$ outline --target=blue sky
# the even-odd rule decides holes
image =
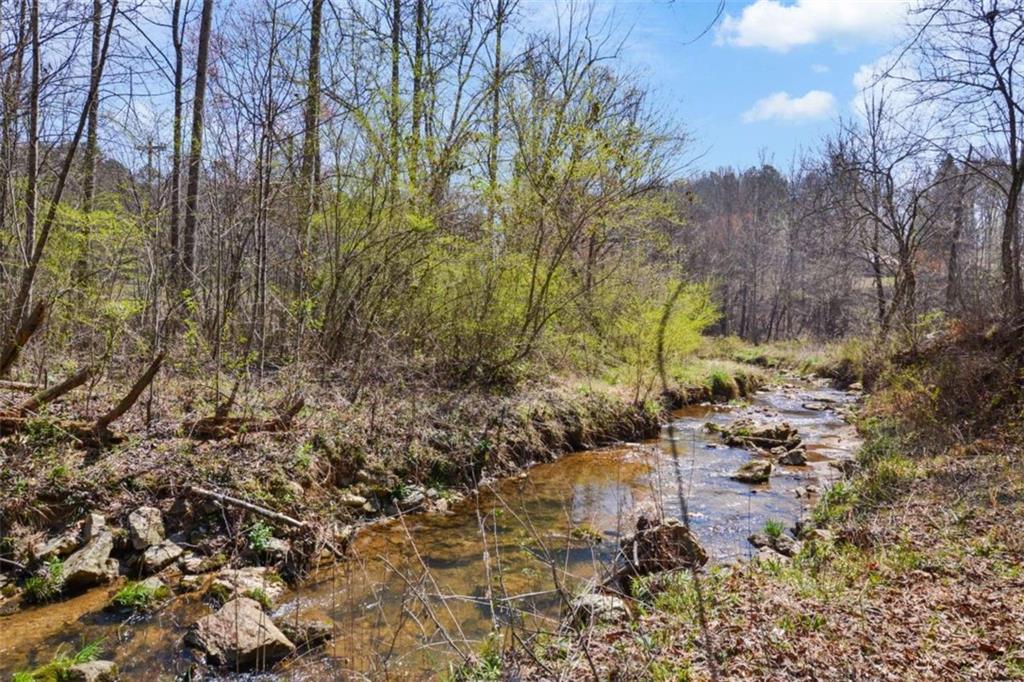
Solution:
[[[726,3],[724,16],[704,37],[694,40],[714,17],[718,4],[713,0],[596,0],[595,12],[610,20],[625,40],[623,51],[627,63],[638,68],[653,89],[658,105],[676,120],[681,121],[694,137],[692,150],[702,155],[693,163],[697,169],[755,165],[763,155],[785,170],[802,150],[815,150],[822,136],[834,128],[837,117],[850,115],[857,92],[856,77],[893,50],[908,4],[900,0],[762,0]],[[534,22],[550,21],[551,8],[544,4],[569,0],[524,0],[523,7],[534,15]]]

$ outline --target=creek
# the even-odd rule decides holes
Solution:
[[[434,679],[464,652],[479,649],[496,623],[523,633],[557,626],[565,598],[607,574],[621,536],[630,531],[638,509],[660,506],[667,516],[679,516],[678,479],[688,504],[691,526],[714,563],[748,559],[754,551],[745,538],[772,518],[791,526],[816,502],[814,492],[840,476],[830,462],[851,458],[859,445],[856,433],[841,415],[857,396],[818,384],[804,382],[757,392],[745,406],[709,405],[687,407],[673,414],[672,424],[678,460],[674,460],[667,426],[659,439],[576,453],[529,468],[522,476],[495,482],[455,504],[448,513],[413,514],[367,527],[352,541],[350,560],[320,571],[281,600],[273,612],[274,620],[314,617],[335,623],[336,637],[325,649],[280,663],[273,674],[249,675],[245,679],[378,679],[386,673],[401,679]],[[190,624],[210,610],[199,598],[181,597],[155,615],[123,621],[102,610],[114,589],[95,589],[78,597],[0,617],[0,676],[49,661],[60,645],[73,650],[83,642],[102,638],[127,679],[169,679],[188,670],[191,661],[181,648],[181,637]],[[752,457],[746,450],[725,446],[703,427],[707,421],[724,424],[745,415],[768,421],[787,421],[798,429],[809,454],[807,466],[777,466],[768,484],[750,485],[731,480],[730,474]]]

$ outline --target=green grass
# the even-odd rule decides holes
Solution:
[[[763,530],[765,534],[772,538],[777,539],[782,535],[784,529],[784,525],[782,521],[775,519],[769,519],[764,522]]]
[[[42,572],[28,578],[23,585],[24,599],[30,603],[44,603],[56,599],[62,591],[64,578],[64,569],[63,562],[56,557],[47,561]]]
[[[100,639],[86,644],[74,654],[68,654],[66,646],[59,647],[56,654],[51,662],[30,671],[22,671],[14,673],[12,682],[65,682],[70,679],[69,672],[73,666],[98,660],[104,649],[104,640]]]
[[[170,596],[170,590],[165,586],[154,588],[145,585],[141,582],[130,582],[120,589],[113,598],[111,603],[115,606],[138,612],[150,611],[157,604]]]
[[[273,604],[268,594],[261,588],[254,588],[246,591],[241,595],[259,603],[263,609],[268,611],[273,608]]]
[[[262,553],[266,551],[273,536],[273,530],[269,525],[262,521],[256,521],[247,532],[247,538],[250,549],[258,553]]]

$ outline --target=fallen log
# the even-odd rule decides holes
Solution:
[[[205,417],[183,424],[183,432],[190,437],[202,440],[218,440],[232,437],[245,433],[270,432],[277,432],[289,429],[294,419],[305,405],[304,400],[300,398],[283,413],[277,417],[265,420],[251,417],[235,417],[217,416]]]
[[[60,383],[44,389],[36,393],[13,409],[12,416],[22,416],[36,412],[42,406],[56,400],[67,393],[85,383],[94,373],[94,367],[86,367]]]
[[[236,497],[213,491],[194,485],[189,487],[190,492],[199,496],[214,500],[221,503],[238,507],[265,517],[283,524],[298,528],[305,528],[307,524],[291,517]]]
[[[98,433],[107,433],[110,425],[126,413],[135,403],[149,384],[153,381],[163,361],[165,354],[160,352],[140,378],[136,382],[126,396],[120,401],[107,413],[99,418],[94,425],[94,430]]]
[[[66,434],[71,438],[77,441],[81,447],[101,447],[117,440],[113,434],[107,433],[97,433],[93,428],[93,424],[88,422],[60,420],[46,420],[53,428]],[[20,416],[0,415],[0,436],[4,436],[22,432],[26,429],[34,418]]]
[[[6,380],[0,380],[0,390],[5,390],[14,392],[31,393],[35,393],[44,389],[45,387],[41,385],[32,383]]]

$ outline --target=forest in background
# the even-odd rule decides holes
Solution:
[[[1019,206],[1024,170],[1019,53],[1022,4],[926,3],[911,15],[904,58],[878,71],[861,95],[860,109],[785,174],[770,165],[684,177],[691,152],[682,124],[654,106],[645,84],[625,67],[613,26],[585,4],[568,3],[551,30],[531,33],[516,0],[346,2],[265,0],[237,7],[197,1],[56,3],[18,0],[3,2],[0,234],[0,301],[4,314],[1,374],[9,373],[32,328],[41,327],[23,376],[87,365],[133,367],[167,351],[183,373],[213,375],[218,402],[222,374],[237,381],[292,364],[329,368],[354,386],[401,366],[446,382],[508,383],[539,370],[598,372],[654,354],[651,327],[678,282],[689,282],[669,340],[680,354],[692,350],[701,328],[758,342],[798,337],[821,339],[912,331],[922,314],[1013,319],[1021,311]]]

